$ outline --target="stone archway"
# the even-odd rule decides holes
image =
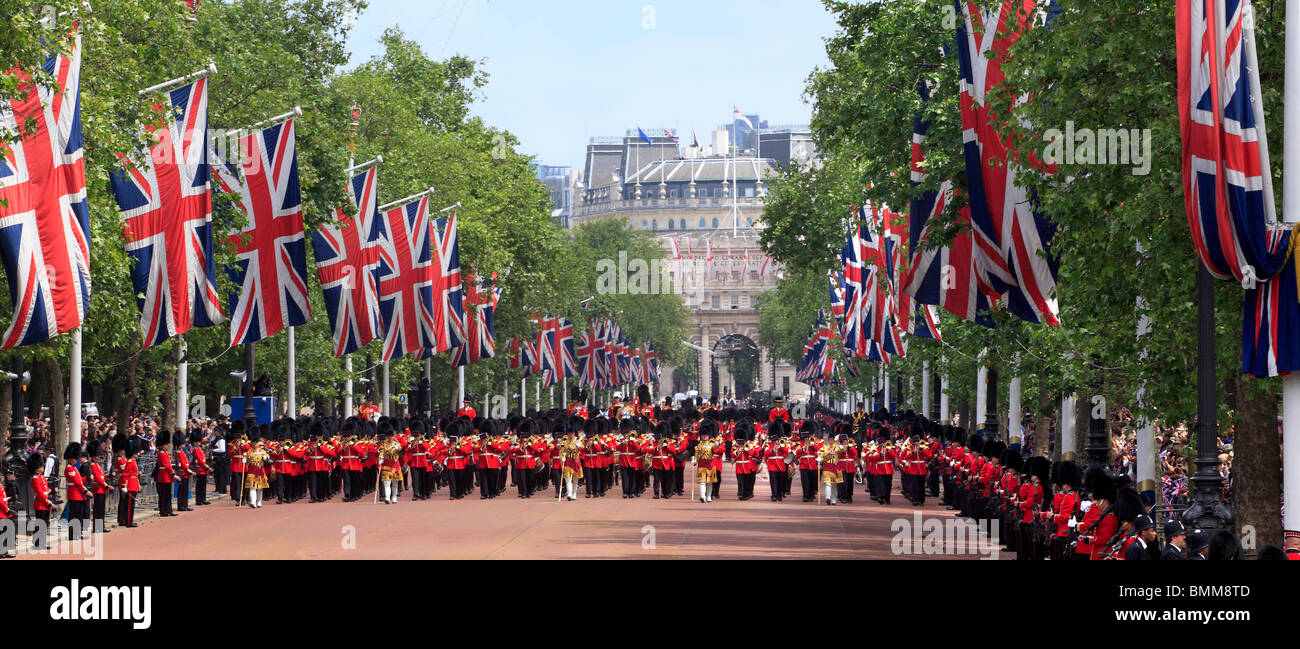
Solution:
[[[710,395],[722,398],[744,399],[759,381],[761,373],[760,360],[761,355],[759,346],[751,337],[741,333],[733,333],[720,337],[712,346],[713,355],[710,359],[710,384],[713,388]]]

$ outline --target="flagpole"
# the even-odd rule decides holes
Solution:
[[[383,405],[380,411],[386,416],[391,416],[390,405],[390,365],[389,361],[384,361],[382,365],[382,391]]]
[[[1283,171],[1283,219],[1289,226],[1300,219],[1300,162],[1292,165],[1291,161],[1300,161],[1300,130],[1293,125],[1300,124],[1300,46],[1295,43],[1296,38],[1288,38],[1285,53],[1284,122],[1293,126],[1284,130],[1283,157],[1285,161]],[[1283,496],[1285,502],[1300,503],[1300,373],[1292,372],[1282,378]],[[1300,507],[1288,507],[1283,515],[1284,546],[1288,549],[1300,549]],[[1286,24],[1300,30],[1300,0],[1286,0]]]
[[[183,84],[201,78],[217,74],[218,71],[215,63],[209,62],[208,66],[203,69],[184,76],[166,81],[139,91],[139,96],[143,97],[153,92],[162,90]]]
[[[520,416],[527,416],[526,383],[526,377],[521,377],[520,390]]]
[[[287,332],[287,348],[288,382],[287,388],[288,410],[289,416],[296,418],[298,413],[297,409],[296,392],[296,347],[295,326],[289,326]]]
[[[81,443],[81,428],[82,380],[82,358],[83,352],[82,329],[80,326],[71,332],[69,392],[69,441]]]
[[[424,368],[424,372],[425,380],[428,385],[427,392],[423,397],[424,404],[426,410],[426,414],[432,417],[433,412],[432,367],[432,357],[425,359]]]
[[[458,392],[459,398],[457,403],[457,407],[465,401],[465,365],[458,366]],[[467,349],[465,353],[469,353]]]
[[[186,416],[188,397],[188,364],[185,360],[187,348],[183,336],[178,336],[178,347],[177,389],[176,420],[175,426],[179,430],[185,430],[187,426],[187,420]],[[71,370],[73,377],[80,383],[81,348],[80,337],[80,328],[74,335],[74,343],[76,350],[74,355],[77,367]],[[80,407],[79,384],[76,396],[78,403],[77,410],[69,410],[70,418],[77,417],[79,423]],[[77,424],[77,439],[71,441],[79,441],[81,427]]]

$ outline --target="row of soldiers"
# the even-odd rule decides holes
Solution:
[[[995,525],[1007,549],[1015,552],[1020,560],[1204,560],[1210,555],[1211,535],[1203,531],[1186,529],[1181,521],[1172,519],[1164,525],[1165,544],[1161,548],[1151,511],[1127,475],[1112,476],[1097,466],[1085,471],[1073,461],[1053,462],[1042,456],[1023,457],[1018,448],[977,435],[967,437],[964,429],[940,426],[937,432],[947,440],[939,459],[943,488],[943,502],[962,516]]]

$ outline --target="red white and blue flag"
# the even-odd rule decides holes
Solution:
[[[239,137],[239,159],[234,165],[212,153],[215,179],[222,191],[236,197],[237,205],[245,215],[246,225],[226,238],[233,248],[238,260],[227,270],[239,291],[231,296],[231,345],[251,343],[272,336],[287,327],[305,324],[311,316],[308,294],[306,247],[297,168],[294,120]]]
[[[140,321],[145,349],[197,327],[215,326],[225,321],[216,285],[211,215],[210,170],[208,153],[207,81],[206,77],[169,92],[166,105],[153,105],[159,120],[145,129],[154,142],[148,153],[149,160],[141,165],[122,156],[123,169],[114,170],[109,177],[123,223],[127,254],[132,258],[131,276],[141,315]]]
[[[508,365],[510,369],[523,368],[523,376],[527,377],[533,373],[533,369],[537,364],[537,356],[535,344],[527,337],[515,336],[509,344],[511,355]]]
[[[439,275],[434,285],[434,329],[436,344],[431,353],[439,353],[465,343],[467,336],[458,239],[458,214],[453,211],[446,217],[436,219],[433,223],[439,263],[433,271]]]
[[[1183,148],[1184,201],[1193,241],[1199,259],[1216,278],[1241,282],[1247,290],[1243,318],[1243,371],[1257,376],[1274,376],[1300,370],[1300,306],[1297,302],[1297,280],[1294,259],[1289,257],[1291,229],[1275,222],[1275,206],[1264,126],[1264,107],[1257,74],[1251,72],[1256,58],[1251,6],[1244,0],[1177,0],[1176,29],[1178,63],[1178,97]]]
[[[467,344],[455,346],[451,351],[451,367],[459,367],[495,356],[494,323],[494,313],[502,290],[494,285],[480,287],[473,275],[468,275],[465,287],[466,301],[474,307],[473,312],[467,315]]]
[[[81,43],[79,33],[73,37],[70,52],[47,59],[43,69],[55,79],[56,87],[36,86],[20,71],[16,77],[22,97],[0,108],[0,132],[25,134],[15,142],[0,146],[0,246],[15,314],[0,344],[3,349],[38,343],[80,326],[85,316],[91,287],[89,264],[90,234],[80,117],[80,81]]]
[[[1059,326],[1056,291],[1057,263],[1049,251],[1056,227],[1039,211],[1037,197],[1018,183],[1019,166],[1011,157],[1011,145],[998,134],[986,98],[1005,78],[1000,66],[1010,47],[1029,26],[1035,16],[1036,0],[1004,0],[984,9],[974,0],[961,2],[963,16],[956,35],[961,73],[960,106],[964,136],[964,156],[977,270],[1000,296],[1007,309],[1022,320]]]
[[[379,263],[380,236],[377,193],[377,168],[372,168],[354,176],[349,184],[349,196],[352,204],[349,210],[339,209],[336,213],[337,224],[325,224],[313,233],[313,245],[319,278],[330,320],[335,356],[340,357],[353,352],[383,334],[379,317],[377,268]]]
[[[429,196],[386,211],[380,217],[380,231],[376,272],[379,290],[379,313],[384,333],[382,360],[388,361],[410,354],[421,355],[423,350],[435,348],[435,275],[433,267],[437,261],[434,255],[429,213]]]

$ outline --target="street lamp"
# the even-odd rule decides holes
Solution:
[[[1193,487],[1193,502],[1182,515],[1184,525],[1210,531],[1232,529],[1235,514],[1222,501],[1222,478],[1218,469],[1215,379],[1215,331],[1213,278],[1204,264],[1198,264],[1198,355],[1197,378],[1197,469],[1191,480]]]

